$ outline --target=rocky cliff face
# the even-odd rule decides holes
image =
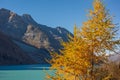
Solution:
[[[25,53],[26,54],[30,56],[31,58],[32,59],[36,61],[38,63],[43,63],[47,62],[44,60],[47,58],[49,58],[50,54],[49,56],[49,51],[55,51],[59,52],[58,51],[62,46],[60,45],[60,41],[68,41],[68,36],[67,36],[68,34],[73,35],[70,32],[65,29],[60,27],[52,28],[45,25],[39,24],[36,22],[34,20],[30,15],[26,14],[24,14],[21,16],[9,10],[2,8],[0,10],[0,32],[1,32],[6,35],[10,37],[13,41],[14,43],[15,44],[21,48],[22,48],[22,49]]]
[[[47,48],[45,49],[49,48],[49,43],[47,35],[38,27],[32,25],[28,25],[27,28],[27,29],[23,37],[23,41],[34,46],[38,48]]]

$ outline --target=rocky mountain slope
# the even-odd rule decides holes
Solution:
[[[65,29],[60,27],[52,28],[45,25],[39,24],[36,22],[34,20],[31,16],[27,14],[23,14],[22,16],[15,13],[9,10],[2,8],[0,10],[0,32],[1,32],[6,35],[10,37],[14,43],[15,44],[21,48],[25,53],[26,54],[30,56],[35,62],[40,63],[44,63],[46,62],[45,59],[50,57],[49,52],[50,51],[55,51],[59,52],[58,51],[62,46],[60,45],[60,41],[68,41],[68,36],[67,36],[68,34],[73,35],[70,32]]]
[[[29,55],[25,54],[25,52],[18,46],[8,37],[5,35],[1,33],[0,34],[0,65],[3,65],[8,64],[6,65],[11,64],[25,64],[36,63],[38,62],[36,62],[32,59],[31,58]]]

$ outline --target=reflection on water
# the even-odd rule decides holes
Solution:
[[[0,66],[0,80],[45,80],[46,74],[49,74],[47,73],[52,74],[55,72],[50,70],[49,69],[50,65],[21,65],[19,66]]]

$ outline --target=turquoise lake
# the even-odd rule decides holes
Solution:
[[[48,74],[54,74],[54,71],[50,70],[49,69],[50,66],[45,64],[46,65],[41,64],[43,65],[24,65],[10,66],[0,66],[0,80],[48,80],[46,78],[46,74],[50,73]]]

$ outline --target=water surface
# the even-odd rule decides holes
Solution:
[[[50,70],[49,69],[50,65],[43,64],[41,65],[22,65],[8,66],[0,66],[0,80],[46,80],[45,77],[46,79],[46,74],[49,74],[47,73],[52,74],[55,72]]]

